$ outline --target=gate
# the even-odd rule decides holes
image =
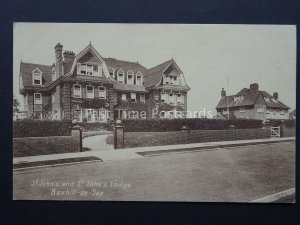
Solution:
[[[279,126],[277,127],[271,127],[271,137],[280,137],[280,127]]]

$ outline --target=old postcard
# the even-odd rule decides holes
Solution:
[[[120,201],[229,202],[270,202],[295,203],[295,140],[296,118],[296,27],[289,25],[217,25],[185,24],[114,24],[14,23],[13,80],[13,200],[69,200]]]

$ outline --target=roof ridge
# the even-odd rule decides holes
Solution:
[[[148,69],[149,70],[153,69],[162,65],[168,62],[170,62],[174,59],[169,59],[171,60],[168,60],[155,66]]]
[[[29,64],[39,66],[47,66],[52,67],[52,65],[41,64],[37,63],[30,63],[22,61],[21,60],[21,64]]]

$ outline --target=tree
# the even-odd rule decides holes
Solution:
[[[14,112],[19,112],[19,108],[20,104],[18,99],[14,98],[13,99],[13,112],[16,113]]]

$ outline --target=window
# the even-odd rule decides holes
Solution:
[[[124,84],[124,72],[122,69],[118,71],[117,78],[118,83]]]
[[[77,119],[78,122],[82,122],[82,110],[80,109],[74,109],[74,119]]]
[[[170,82],[170,77],[167,75],[166,74],[163,78],[163,84],[169,84]]]
[[[136,93],[131,93],[131,102],[136,102]]]
[[[34,93],[34,104],[42,104],[42,94],[40,93]]]
[[[42,85],[42,73],[39,69],[35,69],[34,71],[33,69],[32,75],[33,85]]]
[[[127,84],[129,84],[133,85],[134,83],[134,74],[132,70],[129,70],[127,73]]]
[[[78,63],[77,66],[77,70],[79,74],[84,75],[98,76],[102,76],[102,70],[100,66],[98,65],[86,64],[82,64]]]
[[[257,108],[257,112],[263,113],[264,111],[264,106],[258,106]]]
[[[76,98],[81,98],[82,97],[81,90],[81,85],[75,85],[77,84],[73,85],[73,96]]]
[[[143,83],[142,74],[139,70],[136,74],[136,85],[142,85]]]
[[[108,111],[103,109],[99,109],[99,122],[107,122],[108,115]]]
[[[140,102],[146,103],[145,102],[145,94],[140,94]]]
[[[240,107],[239,111],[242,113],[246,112],[245,111],[245,108],[244,107]]]
[[[178,85],[178,81],[177,76],[174,76],[174,85]]]
[[[127,98],[126,93],[123,93],[121,98],[123,102],[124,101],[127,101]]]
[[[177,103],[182,103],[183,102],[182,99],[182,95],[183,94],[179,93],[177,95]]]
[[[166,102],[166,94],[167,93],[163,92],[161,94],[161,102],[164,103]]]
[[[98,88],[99,98],[102,99],[106,99],[106,88],[103,86],[99,86]]]
[[[115,78],[115,72],[113,68],[109,67],[108,70],[109,73],[111,77]]]
[[[169,103],[172,103],[170,104],[175,103],[174,98],[174,94],[173,93],[169,93]]]
[[[86,88],[86,98],[94,98],[94,87],[89,85],[87,85]]]

